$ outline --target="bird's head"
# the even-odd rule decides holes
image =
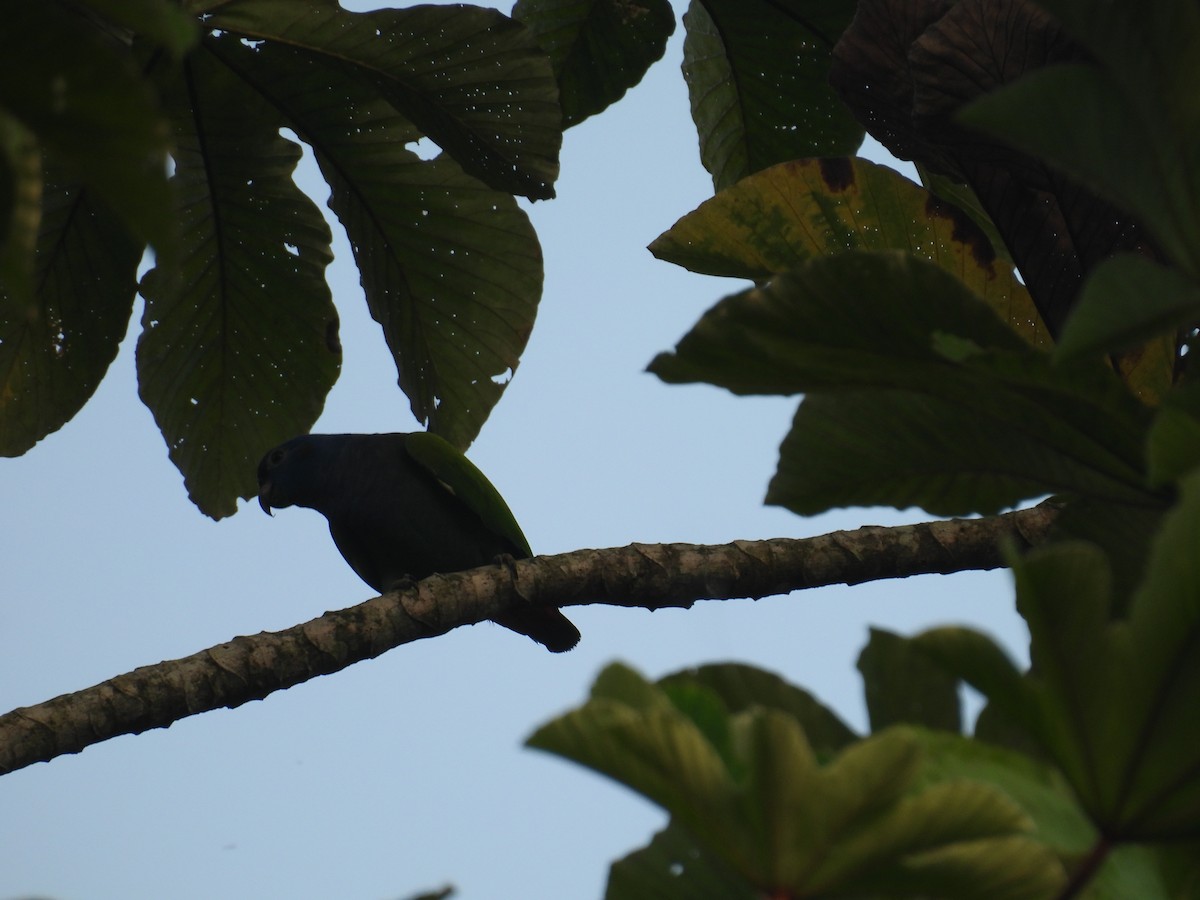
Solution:
[[[268,515],[272,515],[271,508],[283,508],[295,505],[307,505],[306,500],[320,467],[321,446],[317,436],[303,435],[292,439],[270,450],[259,463],[257,474],[259,488],[258,495],[260,506]]]

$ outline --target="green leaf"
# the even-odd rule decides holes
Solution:
[[[866,700],[872,731],[878,732],[894,724],[910,723],[946,730],[958,734],[962,729],[958,680],[930,661],[927,656],[911,646],[911,642],[895,634],[876,628],[871,628],[869,642],[859,655],[857,666],[863,677]]]
[[[791,684],[774,674],[753,666],[733,663],[707,665],[674,673],[659,681],[665,690],[678,683],[694,683],[703,686],[721,698],[728,713],[733,714],[757,707],[772,708],[788,713],[800,722],[811,745],[820,757],[828,756],[852,742],[858,736],[835,713],[806,691]]]
[[[1122,819],[1137,836],[1200,836],[1200,724],[1193,713],[1200,704],[1200,662],[1194,650],[1200,630],[1200,557],[1194,551],[1200,536],[1200,476],[1193,474],[1183,481],[1180,502],[1168,515],[1154,543],[1144,583],[1134,599],[1129,620],[1129,652],[1117,660],[1135,667],[1133,677],[1122,685],[1128,692],[1124,723],[1129,740],[1129,755],[1120,795]]]
[[[722,821],[732,814],[733,784],[719,753],[705,738],[697,727],[663,697],[660,703],[631,705],[601,693],[582,707],[541,726],[527,741],[528,746],[556,753],[620,781],[672,812],[690,829],[707,820]],[[605,676],[615,670],[634,675],[628,668],[614,664],[605,669]],[[643,693],[657,691],[644,681]]]
[[[1088,498],[1076,498],[1064,504],[1055,521],[1052,534],[1054,539],[1074,539],[1087,541],[1097,546],[1104,552],[1111,571],[1113,588],[1113,608],[1120,615],[1126,614],[1134,591],[1143,579],[1152,541],[1159,529],[1169,504],[1166,500],[1158,504],[1136,505],[1109,503]]]
[[[290,49],[313,71],[334,69],[360,83],[448,153],[467,172],[496,189],[537,199],[552,198],[562,132],[557,87],[549,60],[526,29],[495,10],[464,6],[420,6],[355,14],[341,9],[335,0],[316,0],[299,6],[291,0],[233,0],[217,8],[204,24],[240,37]],[[354,119],[356,110],[344,107],[342,114]]]
[[[993,900],[1050,900],[1059,896],[1067,879],[1057,859],[1037,841],[1021,836],[1011,836],[959,842],[907,858],[904,864],[875,877],[869,875],[862,879],[862,889],[904,897],[965,897]],[[948,804],[959,799],[954,797],[946,797]]]
[[[1122,255],[1104,261],[1095,268],[1084,285],[1077,305],[1069,318],[1055,349],[1055,358],[1061,360],[1128,349],[1165,331],[1187,325],[1200,317],[1200,285],[1143,257]]]
[[[711,852],[674,822],[655,835],[649,845],[614,862],[611,867],[604,900],[664,900],[670,898],[693,900],[756,900],[761,896],[747,880],[734,871],[716,854]]]
[[[697,272],[759,280],[784,272],[816,257],[851,250],[903,250],[934,263],[957,277],[1032,345],[1048,343],[1048,337],[1027,291],[1014,275],[1011,263],[997,257],[992,245],[970,217],[889,168],[860,158],[787,161],[749,176],[703,203],[648,247],[658,257]]]
[[[760,0],[693,0],[683,19],[686,31],[683,68],[700,142],[701,159],[719,191],[750,174],[780,162],[807,157],[851,155],[860,145],[864,131],[828,84],[831,49],[854,14],[854,3],[844,0],[831,3],[812,0],[787,0],[779,3]]]
[[[926,654],[946,671],[963,680],[989,699],[989,708],[1000,711],[1007,721],[1035,737],[1039,736],[1039,708],[1035,692],[1009,657],[991,638],[971,629],[959,627],[940,627],[925,632],[912,639],[911,643],[914,648]]]
[[[40,220],[43,185],[41,155],[34,136],[16,120],[0,110],[0,296],[0,308],[15,309],[33,302],[33,268]]]
[[[991,512],[1039,494],[1069,491],[1137,505],[1157,500],[1143,485],[1144,436],[1149,414],[1101,362],[1089,362],[1071,367],[1051,366],[1047,357],[1032,350],[956,279],[937,266],[896,252],[850,251],[813,260],[761,287],[728,297],[708,312],[671,354],[659,354],[649,369],[668,382],[708,381],[739,393],[808,393],[781,451],[781,463],[767,499],[805,515],[837,505],[918,505],[936,514]]]
[[[1176,842],[1169,844],[1141,845],[1120,845],[1111,852],[1082,895],[1087,900],[1124,900],[1134,896],[1140,900],[1196,900],[1200,895],[1200,874],[1196,864],[1198,847],[1192,842]]]
[[[848,746],[826,765],[820,765],[797,719],[779,709],[753,706],[728,717],[729,746],[724,755],[705,737],[715,729],[701,727],[670,700],[672,693],[651,685],[623,666],[610,666],[601,676],[589,702],[543,726],[528,740],[530,745],[555,752],[616,778],[664,806],[671,814],[676,837],[692,839],[702,852],[721,859],[720,869],[735,871],[766,895],[805,896],[860,893],[903,882],[902,895],[938,894],[934,887],[980,885],[972,896],[991,898],[1046,897],[1046,887],[1061,883],[1061,871],[1052,857],[1027,841],[1014,844],[1012,838],[1031,824],[1022,811],[996,789],[960,780],[912,790],[921,762],[921,749],[910,732],[894,729]],[[640,860],[655,868],[642,876],[652,883],[669,863],[662,854]],[[672,853],[687,852],[689,840],[674,841]],[[672,692],[684,685],[678,675],[669,682]]]
[[[564,128],[575,125],[620,99],[628,89],[636,85],[651,65],[662,57],[668,39],[675,29],[674,13],[668,0],[640,0],[636,3],[617,0],[517,0],[511,15],[531,30],[541,47],[550,57],[558,83]]]
[[[271,109],[244,89],[212,55],[202,52],[190,56],[181,79],[167,90],[167,104],[176,126],[176,215],[187,242],[179,283],[157,268],[146,275],[141,286],[147,303],[137,353],[140,396],[152,411],[192,499],[204,513],[218,519],[237,511],[236,498],[255,496],[255,464],[266,448],[296,434],[309,431],[341,366],[336,315],[323,272],[332,255],[330,231],[318,209],[294,184],[291,177],[301,154],[298,145],[279,136],[280,121]]]
[[[154,95],[127,48],[114,44],[100,29],[62,4],[40,0],[13,0],[5,7],[5,26],[0,33],[0,106],[35,135],[43,150],[64,168],[64,177],[83,184],[109,206],[120,222],[143,242],[149,241],[162,259],[173,253],[175,232],[165,172],[170,132]]]
[[[934,515],[993,514],[1034,497],[1057,492],[1076,492],[1113,502],[1145,505],[1157,499],[1139,487],[1135,469],[1120,474],[1092,435],[1064,430],[1058,435],[1052,411],[1032,405],[1005,406],[1008,396],[997,390],[975,416],[964,401],[952,402],[913,391],[814,392],[805,398],[780,449],[780,464],[768,488],[766,501],[807,516],[837,507],[886,505],[901,509],[917,506]],[[1022,411],[1027,415],[1027,428],[1019,431],[1013,426]],[[1092,464],[1084,463],[1083,455],[1093,456]]]
[[[1155,485],[1163,485],[1179,480],[1200,465],[1200,385],[1186,384],[1171,392],[1152,423],[1148,437],[1149,481]]]
[[[1000,321],[993,312],[959,280],[937,266],[899,252],[855,250],[812,259],[760,289],[753,289],[728,297],[707,312],[671,354],[659,354],[648,369],[670,383],[708,381],[740,394],[792,394],[833,387],[922,385],[947,380],[957,368],[934,345],[934,335],[954,335],[981,347],[1023,353],[1029,346]]]
[[[960,114],[961,121],[1050,162],[1138,217],[1171,259],[1193,275],[1200,273],[1200,259],[1194,249],[1200,236],[1197,199],[1200,193],[1188,140],[1200,123],[1198,112],[1190,109],[1187,120],[1170,122],[1153,93],[1140,91],[1122,78],[1088,65],[1057,65],[1032,73],[994,93],[975,101]]]
[[[940,731],[912,730],[924,750],[924,761],[918,780],[920,784],[935,784],[966,779],[991,785],[1010,797],[1033,822],[1030,837],[1062,856],[1073,856],[1085,853],[1098,840],[1098,834],[1080,807],[1068,783],[1053,766],[1022,753],[994,746],[981,741]]]
[[[36,291],[28,302],[8,292],[0,298],[0,456],[18,456],[69,420],[94,393],[126,333],[135,295],[137,266],[142,254],[142,243],[133,239],[94,192],[63,180],[62,174],[52,169],[46,175],[32,281]]]
[[[513,197],[490,189],[461,171],[447,155],[425,162],[403,147],[419,133],[372,90],[333,66],[313,66],[305,55],[268,42],[255,51],[235,39],[206,41],[222,61],[279,109],[289,124],[315,151],[316,160],[332,189],[330,205],[346,228],[372,315],[381,323],[414,415],[461,450],[469,445],[504,390],[532,330],[542,285],[542,255],[535,233]]]
[[[1200,61],[1192,50],[1200,40],[1200,12],[1192,4],[1166,3],[1145,6],[1118,4],[1100,6],[1083,0],[1048,0],[1043,4],[1098,61],[1098,68],[1052,75],[1061,82],[1042,84],[1066,93],[1037,100],[1021,114],[1027,124],[1013,122],[1002,104],[1021,100],[1015,95],[997,100],[998,124],[1007,139],[1025,143],[1137,214],[1169,256],[1195,277],[1200,271],[1200,181],[1194,136],[1200,125],[1200,107],[1196,106],[1193,86],[1200,77]]]
[[[1200,703],[1200,661],[1193,650],[1200,630],[1200,557],[1194,551],[1200,532],[1200,475],[1184,481],[1182,497],[1155,538],[1146,577],[1134,596],[1127,619],[1111,618],[1111,582],[1105,557],[1096,546],[1080,542],[1055,544],[1013,561],[1020,610],[1030,628],[1032,671],[1022,680],[977,635],[970,646],[939,631],[919,637],[916,642],[1013,714],[1022,719],[1071,784],[1084,810],[1111,841],[1154,841],[1200,836],[1200,724],[1193,713]]]
[[[197,20],[183,11],[177,4],[168,0],[78,0],[104,18],[136,35],[139,39],[151,42],[167,50],[176,58],[180,58],[196,45],[199,35]]]

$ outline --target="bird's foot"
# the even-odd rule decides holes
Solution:
[[[516,560],[511,554],[503,553],[494,557],[494,563],[507,569],[513,581],[516,582],[517,578],[517,572],[515,564]]]

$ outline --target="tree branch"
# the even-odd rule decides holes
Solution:
[[[0,775],[118,736],[163,727],[187,716],[223,707],[232,708],[324,674],[329,674],[408,642],[440,634],[463,624],[478,622],[524,604],[566,606],[596,603],[650,608],[689,607],[699,599],[759,598],[818,586],[1001,567],[1004,541],[1026,548],[1043,542],[1057,514],[1057,507],[1046,503],[1035,508],[984,519],[952,520],[897,527],[872,526],[805,539],[738,541],[723,545],[664,544],[578,551],[428,578],[411,586],[278,632],[242,636],[187,657],[140,668],[97,685],[0,716]]]

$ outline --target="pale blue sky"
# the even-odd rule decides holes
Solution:
[[[610,861],[644,844],[665,819],[656,808],[598,775],[520,746],[536,725],[581,701],[600,667],[619,658],[651,676],[717,660],[760,664],[813,691],[859,728],[866,723],[854,661],[872,623],[908,634],[933,623],[970,621],[1025,651],[1007,574],[971,574],[813,591],[759,601],[708,602],[688,611],[647,612],[594,606],[569,611],[584,635],[579,649],[558,657],[490,623],[466,628],[234,710],[195,716],[165,730],[118,739],[0,778],[0,899],[38,894],[63,900],[127,900],[273,897],[384,900],[453,882],[467,900],[600,898]],[[807,521],[760,503],[796,400],[735,398],[713,387],[668,387],[642,371],[655,352],[670,348],[708,306],[740,284],[690,274],[652,258],[644,246],[711,194],[711,180],[701,166],[681,76],[681,28],[645,81],[613,108],[566,133],[557,199],[530,209],[546,258],[546,287],[537,324],[517,375],[470,454],[507,497],[536,552],[664,541],[724,542],[924,519],[922,514],[848,509]],[[218,524],[192,508],[149,413],[138,401],[132,367],[136,322],[107,378],[81,415],[19,460],[0,460],[0,505],[7,517],[0,692],[3,710],[44,700],[146,664],[189,654],[240,634],[280,629],[371,595],[336,552],[318,514],[289,508],[270,520],[252,503]],[[389,431],[415,428],[378,329],[366,313],[347,245],[339,234],[328,275],[341,316],[345,366],[316,431]]]

